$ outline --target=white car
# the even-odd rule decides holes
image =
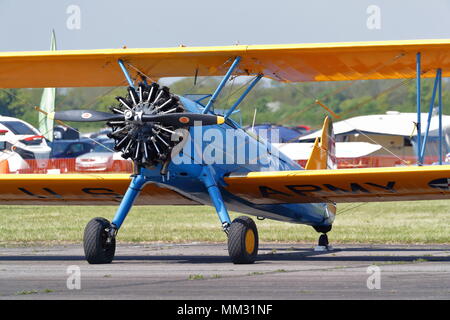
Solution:
[[[28,166],[27,170],[34,172],[42,171],[46,169],[51,149],[47,144],[46,140],[38,130],[31,125],[24,121],[13,117],[0,116],[0,142],[5,142],[5,149],[1,151],[3,153],[2,158],[10,163],[10,168],[15,166],[11,166],[13,159],[12,153],[17,153],[23,160],[25,160]]]
[[[75,167],[75,171],[91,171],[114,172],[132,172],[132,160],[126,160],[121,157],[121,152],[114,152],[114,140],[107,141],[103,140],[98,142],[95,146],[91,152],[81,155],[76,158]]]
[[[26,161],[17,153],[8,149],[7,150],[7,145],[5,141],[0,141],[0,174],[7,173],[18,173],[22,171],[26,171],[30,169],[30,167]]]

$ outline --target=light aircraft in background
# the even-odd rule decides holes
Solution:
[[[115,142],[115,149],[134,161],[135,171],[131,177],[123,174],[1,175],[0,198],[3,204],[120,204],[112,221],[100,217],[92,219],[86,226],[83,240],[86,258],[89,263],[110,263],[114,257],[118,233],[133,205],[210,205],[215,208],[221,225],[228,238],[228,250],[232,263],[252,263],[257,259],[258,233],[255,222],[249,216],[242,216],[230,221],[229,210],[264,218],[309,225],[320,234],[319,245],[326,248],[336,212],[336,202],[389,201],[449,198],[450,166],[406,167],[335,170],[335,146],[331,119],[325,118],[321,136],[316,139],[305,169],[274,148],[271,144],[241,128],[230,116],[261,78],[265,77],[284,82],[411,78],[416,77],[416,54],[421,51],[424,71],[442,68],[441,75],[448,76],[450,69],[450,40],[420,40],[362,43],[340,43],[289,45],[268,45],[213,47],[185,47],[162,49],[125,49],[0,53],[0,88],[103,86],[127,86],[126,92],[108,112],[85,110],[58,111],[47,115],[61,121],[103,121],[113,130],[110,136]],[[162,77],[195,76],[223,76],[222,80],[208,101],[191,99],[171,93],[168,88],[159,86],[155,81]],[[240,97],[222,114],[215,114],[214,103],[231,76],[254,76]],[[421,77],[431,77],[430,73],[424,72]]]

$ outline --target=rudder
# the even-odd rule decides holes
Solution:
[[[311,154],[304,169],[310,170],[331,169],[337,169],[335,150],[335,138],[333,129],[332,120],[327,116],[324,121],[321,136],[316,138]]]

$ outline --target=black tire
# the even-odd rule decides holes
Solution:
[[[101,218],[94,218],[87,224],[84,233],[83,244],[84,242],[84,251],[86,259],[90,264],[104,264],[109,263],[114,259],[116,245],[115,238],[112,239],[110,243],[107,243],[107,239],[108,235],[106,229],[111,226],[108,220]]]
[[[255,262],[257,255],[259,241],[257,229],[255,222],[250,218],[246,216],[242,216],[235,219],[230,226],[228,234],[228,249],[230,258],[234,264],[250,264]]]
[[[327,234],[322,234],[319,238],[318,245],[321,246],[327,247],[329,244],[328,238]]]

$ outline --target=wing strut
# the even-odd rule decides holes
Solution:
[[[227,112],[224,117],[225,117],[226,120],[233,112],[236,108],[243,100],[247,95],[259,81],[263,76],[263,74],[258,74],[256,78],[254,79],[253,80],[244,92],[234,104]]]
[[[430,126],[433,114],[435,103],[436,94],[440,95],[439,96],[438,101],[438,107],[439,115],[438,113],[439,121],[439,147],[440,145],[439,152],[439,164],[442,164],[442,157],[443,159],[442,152],[442,94],[441,89],[442,73],[442,69],[437,69],[431,98],[427,121],[426,129],[424,135],[421,140],[422,144],[420,149],[419,147],[419,163],[422,164],[424,163],[424,159],[427,141],[429,136]]]
[[[417,121],[417,165],[421,166],[422,165],[421,160],[420,153],[421,155],[421,54],[419,51],[416,55],[416,87]]]
[[[202,113],[205,114],[207,113],[214,103],[228,80],[239,63],[241,59],[241,57],[237,56],[229,69],[210,99]]]
[[[134,83],[129,73],[124,64],[123,60],[119,59],[118,61],[119,65],[121,68],[125,76],[127,81],[129,84],[129,86],[134,88]]]

